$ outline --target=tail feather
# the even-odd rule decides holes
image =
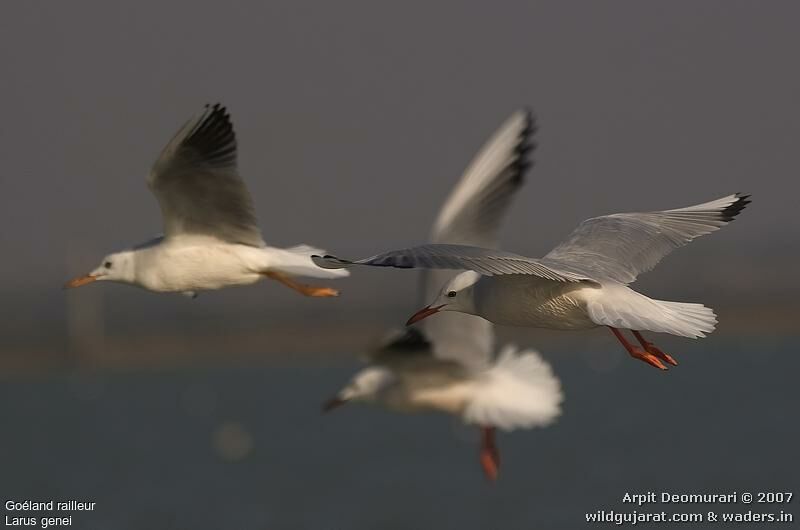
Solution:
[[[563,398],[560,381],[554,374],[550,366],[537,351],[531,349],[520,351],[513,345],[507,345],[500,352],[494,364],[484,375],[480,382],[475,396],[464,410],[463,417],[466,422],[483,426],[492,426],[507,430],[545,426],[551,423],[560,415]]]
[[[617,290],[610,288],[611,296],[592,300],[587,305],[587,310],[592,321],[598,324],[624,329],[659,332],[692,338],[704,337],[715,329],[717,319],[713,310],[701,304],[665,301],[651,299],[626,287],[622,287]]]
[[[662,306],[667,314],[679,324],[679,329],[687,333],[685,336],[703,337],[714,330],[718,321],[716,315],[712,309],[700,304],[663,301],[656,300],[657,303]]]

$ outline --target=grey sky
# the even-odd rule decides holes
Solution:
[[[103,253],[140,241],[161,230],[157,207],[143,180],[157,153],[182,122],[207,102],[221,101],[229,107],[240,140],[240,169],[254,196],[265,238],[272,244],[313,243],[341,253],[358,255],[422,240],[440,202],[481,142],[517,105],[529,104],[539,117],[537,164],[514,208],[504,238],[506,248],[529,254],[543,253],[584,218],[602,213],[683,206],[737,191],[754,193],[754,203],[734,225],[700,242],[682,257],[689,265],[718,250],[759,270],[785,244],[797,251],[798,140],[800,136],[799,4],[792,2],[439,2],[129,3],[123,6],[100,2],[4,2],[0,10],[0,55],[4,69],[0,90],[5,105],[1,147],[4,192],[0,198],[3,253],[1,290],[58,285],[69,275],[94,266]]]

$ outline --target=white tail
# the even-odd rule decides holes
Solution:
[[[507,345],[500,352],[494,364],[484,375],[475,392],[475,396],[466,407],[463,414],[464,422],[485,426],[492,426],[507,430],[549,425],[561,412],[560,404],[563,400],[560,381],[554,374],[549,364],[534,350],[517,351],[516,345]]]
[[[697,303],[687,303],[653,300],[656,303],[663,309],[664,317],[661,324],[667,328],[665,331],[672,334],[695,338],[703,337],[714,331],[717,321],[716,315],[712,309]]]
[[[692,338],[703,337],[714,330],[717,320],[713,310],[700,304],[663,301],[652,299],[625,286],[605,285],[603,289],[607,295],[592,299],[587,304],[587,311],[592,321],[600,325],[632,330],[660,332]]]

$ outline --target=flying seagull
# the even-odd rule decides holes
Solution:
[[[508,252],[468,245],[432,244],[391,251],[358,261],[350,261],[331,256],[313,256],[314,261],[321,266],[335,268],[359,265],[405,268],[457,269],[467,270],[445,283],[431,303],[413,315],[407,323],[412,324],[437,313],[451,311],[481,316],[494,324],[568,330],[608,326],[631,356],[662,370],[668,369],[663,362],[677,366],[676,360],[642,336],[641,331],[661,332],[692,338],[702,337],[714,330],[717,320],[713,310],[700,304],[654,300],[628,287],[640,273],[650,270],[667,254],[700,236],[715,231],[732,221],[749,202],[748,196],[737,193],[698,205],[671,210],[643,213],[618,213],[586,220],[563,242],[542,258],[531,258]],[[630,342],[621,332],[630,329],[641,347]]]
[[[472,315],[451,313],[424,322],[420,326],[391,331],[382,345],[368,355],[369,365],[355,374],[347,385],[324,405],[326,411],[350,401],[375,402],[395,410],[408,412],[432,410],[459,416],[467,423],[477,425],[481,431],[480,461],[486,477],[496,479],[499,468],[499,453],[495,440],[495,428],[509,430],[547,425],[559,415],[562,397],[559,380],[536,350],[520,350],[508,344],[495,353],[493,325]],[[496,244],[498,228],[514,195],[523,183],[533,145],[531,139],[535,130],[530,112],[522,110],[514,113],[488,141],[469,166],[440,211],[430,238],[435,243],[458,243],[491,246]],[[441,285],[457,273],[452,271],[425,270],[421,279],[422,289],[429,296],[435,295]]]
[[[135,285],[154,292],[178,292],[193,297],[200,291],[254,283],[263,278],[273,279],[307,296],[324,297],[335,296],[339,293],[331,288],[306,285],[296,281],[295,276],[333,279],[349,275],[340,271],[326,270],[315,265],[309,257],[321,250],[305,245],[285,249],[267,246],[258,227],[251,197],[237,170],[237,144],[230,117],[223,106],[215,104],[187,122],[167,145],[153,166],[147,179],[147,184],[158,200],[163,218],[164,234],[142,244],[104,257],[99,266],[91,272],[67,282],[65,288],[79,287],[97,281],[113,281]]]

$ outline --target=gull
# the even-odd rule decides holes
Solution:
[[[112,281],[134,285],[154,292],[178,292],[193,298],[201,291],[254,283],[264,278],[275,280],[307,296],[322,297],[336,296],[338,292],[332,288],[307,285],[297,282],[295,276],[322,278],[339,278],[348,275],[318,267],[311,261],[310,256],[321,251],[305,244],[285,249],[267,246],[258,227],[251,197],[237,170],[237,143],[229,115],[222,105],[205,106],[204,111],[187,122],[167,145],[153,166],[147,178],[147,184],[158,200],[163,218],[164,234],[142,244],[105,256],[98,267],[88,274],[73,279],[66,283],[65,288],[79,287],[97,281]]]
[[[509,430],[547,425],[559,415],[562,397],[559,380],[536,350],[521,350],[513,345],[506,345],[495,354],[493,325],[472,315],[450,313],[420,324],[420,326],[391,331],[381,345],[367,355],[368,366],[356,373],[345,387],[324,405],[324,410],[330,410],[350,401],[372,402],[402,412],[437,411],[461,417],[468,424],[477,425],[481,432],[480,462],[486,476],[493,481],[498,476],[499,454],[495,440],[495,428]],[[533,146],[534,123],[529,111],[521,110],[511,115],[478,153],[443,206],[432,230],[431,242],[469,243],[495,246],[499,226],[513,197],[522,184]],[[456,272],[425,270],[421,280],[422,290],[433,296],[442,283],[454,276]]]
[[[692,338],[703,337],[714,330],[717,320],[714,310],[697,303],[685,303],[652,299],[630,288],[640,273],[650,270],[667,254],[698,237],[715,231],[732,221],[749,202],[748,196],[737,193],[708,202],[683,208],[643,213],[618,213],[589,219],[580,224],[567,239],[542,258],[532,258],[504,251],[459,244],[431,244],[386,252],[363,260],[351,261],[329,256],[312,256],[317,265],[335,268],[362,265],[402,268],[467,269],[444,284],[432,303],[412,315],[407,324],[412,324],[437,313],[451,311],[477,315],[495,324],[565,330],[577,330],[605,326],[610,329],[630,355],[662,370],[667,370],[664,362],[677,367],[677,361],[643,337],[642,331],[658,332]],[[621,332],[628,329],[642,346],[633,345]]]

